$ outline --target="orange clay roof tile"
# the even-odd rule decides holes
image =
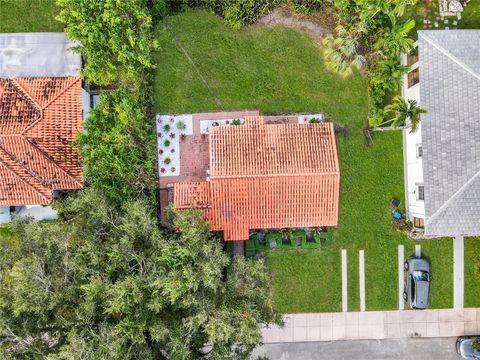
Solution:
[[[244,126],[222,126],[210,128],[210,181],[200,182],[182,182],[174,184],[174,203],[177,208],[201,208],[207,220],[211,221],[213,230],[223,230],[225,240],[247,240],[249,229],[264,228],[301,227],[322,226],[336,226],[338,217],[339,183],[339,170],[334,133],[333,124],[291,124],[263,125],[262,117],[246,117]]]
[[[81,81],[79,77],[61,77],[59,78],[34,78],[0,79],[0,205],[20,205],[49,204],[53,199],[52,190],[71,189],[81,188],[83,180],[79,157],[70,145],[81,128],[82,117],[81,90]]]

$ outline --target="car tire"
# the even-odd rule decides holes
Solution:
[[[407,294],[404,290],[403,294],[403,298],[406,302],[407,300]]]
[[[404,269],[407,270],[409,269],[409,265],[408,262],[405,262],[404,265]]]

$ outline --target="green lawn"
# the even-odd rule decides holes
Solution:
[[[399,131],[373,134],[374,147],[366,146],[361,130],[367,118],[367,89],[365,80],[358,75],[347,79],[330,74],[323,64],[320,47],[302,32],[281,27],[257,29],[249,28],[236,32],[226,29],[219,18],[205,12],[191,11],[168,18],[168,22],[183,46],[225,109],[258,108],[265,112],[317,111],[326,113],[334,122],[353,125],[350,135],[337,137],[337,142],[341,171],[341,192],[339,226],[335,231],[333,243],[327,249],[307,250],[276,250],[268,253],[277,307],[283,312],[341,311],[341,282],[340,249],[346,248],[348,252],[349,310],[359,309],[358,282],[358,249],[365,249],[366,265],[366,293],[367,309],[398,309],[397,270],[397,244],[406,244],[406,256],[413,254],[415,243],[392,228],[388,202],[391,197],[403,198],[403,178],[402,137]],[[220,110],[197,73],[180,50],[162,23],[157,30],[159,49],[156,80],[157,111],[174,113]],[[430,259],[432,266],[432,307],[452,307],[453,282],[452,245],[450,239],[421,241],[424,254]]]
[[[54,0],[0,0],[0,33],[13,32],[59,32],[63,31],[63,26],[54,19],[58,12]]]
[[[462,19],[459,23],[459,28],[464,29],[480,29],[480,0],[471,0],[467,5],[462,15]]]
[[[480,238],[466,238],[464,246],[465,256],[465,286],[464,301],[466,307],[480,307]]]

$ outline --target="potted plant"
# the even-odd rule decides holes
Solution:
[[[163,152],[163,149],[159,149],[159,153],[160,155],[163,154],[164,150]]]
[[[309,123],[314,124],[320,123],[321,122],[319,118],[313,118],[309,120]]]
[[[186,134],[181,134],[180,137],[181,140],[185,140],[186,138]]]
[[[171,172],[175,172],[176,168],[175,170],[175,167],[172,167],[171,170]]]
[[[176,126],[178,130],[182,130],[186,129],[186,124],[182,121],[178,121],[176,124]]]
[[[162,167],[161,170],[160,168],[161,173],[165,173],[166,169]]]
[[[239,119],[233,119],[231,123],[231,125],[241,125],[241,120]]]
[[[170,152],[173,153],[175,153],[175,148],[172,148]]]
[[[165,140],[163,144],[164,144],[165,147],[169,147],[171,143],[170,140],[166,139],[168,140]]]
[[[173,138],[171,139],[175,138],[175,134],[173,132],[169,134],[170,138]]]
[[[168,165],[169,164],[171,163],[171,159],[167,157],[167,158],[164,159],[164,163]]]
[[[169,132],[171,128],[172,127],[168,124],[165,124],[163,127],[164,132]]]

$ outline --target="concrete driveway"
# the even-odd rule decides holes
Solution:
[[[413,360],[457,360],[462,359],[455,353],[455,344],[456,338],[434,338],[422,339],[418,338],[416,339],[363,340],[325,342],[295,343],[267,344],[260,347],[255,350],[252,359],[255,359],[260,356],[268,356],[268,358],[278,360],[292,360],[296,359],[307,360],[339,360],[343,359],[347,360],[386,360],[390,359]]]

